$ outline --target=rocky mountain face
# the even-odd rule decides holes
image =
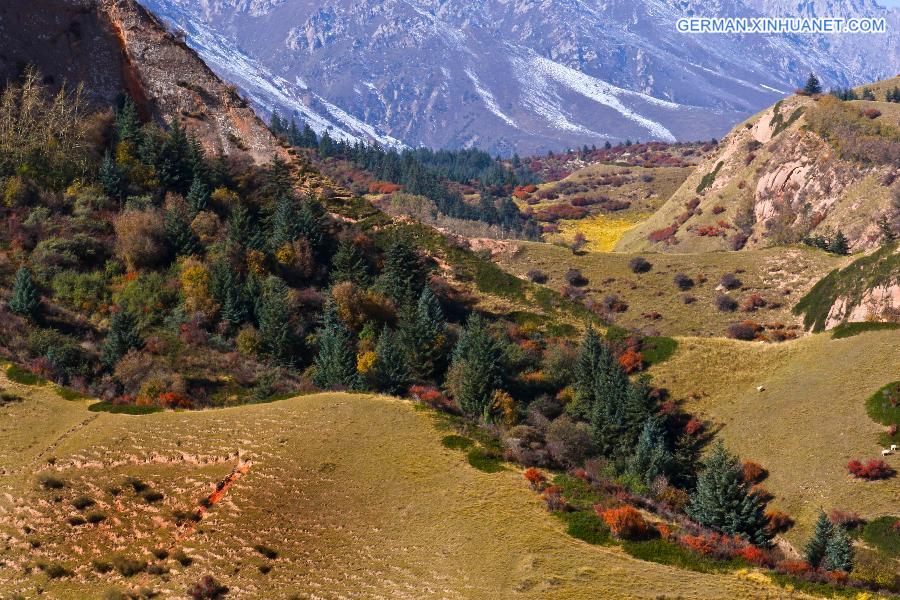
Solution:
[[[686,35],[676,32],[676,21],[686,15],[751,16],[770,14],[821,16],[840,9],[842,15],[887,15],[894,30],[900,25],[896,12],[880,8],[871,0],[802,0],[487,0],[480,2],[454,0],[141,0],[147,7],[185,34],[187,41],[221,76],[237,84],[259,108],[298,114],[320,132],[330,127],[335,137],[373,139],[382,143],[457,147],[478,146],[494,151],[528,153],[614,140],[692,140],[722,135],[735,123],[791,92],[809,71],[816,71],[827,85],[850,85],[887,77],[900,70],[900,51],[893,35],[843,36]]]
[[[143,118],[165,122],[176,116],[213,153],[222,151],[230,155],[243,155],[256,162],[267,162],[279,148],[277,142],[249,105],[238,95],[236,90],[222,82],[184,42],[171,34],[156,18],[133,0],[5,0],[0,7],[0,80],[16,79],[31,64],[44,75],[45,81],[54,85],[83,85],[85,97],[95,109],[114,105],[124,92],[136,101]]]

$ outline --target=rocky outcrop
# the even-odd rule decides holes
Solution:
[[[0,82],[19,77],[30,64],[38,69],[48,83],[57,87],[82,85],[85,97],[94,110],[114,106],[125,92],[134,99],[143,118],[164,124],[177,117],[196,136],[210,153],[222,152],[232,156],[243,156],[257,163],[267,162],[281,149],[264,124],[234,89],[218,78],[193,51],[134,0],[5,0],[0,5]]]
[[[859,301],[855,302],[850,298],[845,296],[839,297],[830,309],[824,329],[830,329],[844,322],[893,321],[900,319],[900,284],[884,285],[867,290]]]

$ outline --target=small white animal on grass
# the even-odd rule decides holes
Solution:
[[[888,456],[892,454],[892,450],[890,449],[883,449],[881,453],[883,457],[884,456]]]
[[[761,392],[765,391],[766,388],[763,386],[759,386],[756,388],[757,392]]]
[[[898,451],[898,445],[894,444],[895,445],[891,445],[890,450],[893,452]]]

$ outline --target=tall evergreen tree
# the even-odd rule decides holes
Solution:
[[[823,511],[820,511],[814,530],[812,538],[807,543],[804,549],[804,555],[807,562],[814,568],[820,567],[826,556],[827,548],[829,541],[834,533],[834,526]]]
[[[10,311],[29,318],[34,319],[38,316],[40,307],[40,298],[39,293],[34,283],[30,270],[23,266],[17,272],[12,288],[9,303]]]
[[[380,336],[375,350],[377,359],[374,370],[374,375],[380,390],[391,395],[397,395],[406,391],[412,379],[410,366],[408,362],[408,358],[401,345],[399,337],[393,329],[385,327]]]
[[[484,319],[478,315],[473,315],[468,320],[455,347],[451,369],[456,386],[454,391],[455,399],[461,410],[470,417],[485,421],[489,420],[493,393],[501,388],[503,383],[504,363],[503,347],[491,334]]]
[[[130,97],[126,97],[122,106],[116,116],[116,137],[119,142],[128,142],[134,150],[138,149],[142,143],[141,130],[141,124],[135,103]]]
[[[317,334],[318,350],[315,360],[315,370],[314,381],[317,386],[324,389],[329,389],[340,387],[351,389],[356,389],[360,387],[360,380],[356,366],[355,343],[352,334],[338,316],[336,307],[333,300],[326,301],[323,323]]]
[[[201,246],[199,239],[191,228],[186,206],[180,202],[176,202],[167,207],[164,217],[165,235],[167,243],[176,256],[188,256],[199,253]]]
[[[621,367],[610,349],[606,347],[606,351],[601,353],[601,361],[598,369],[594,374],[594,397],[589,415],[590,424],[595,445],[606,456],[614,456],[622,447],[622,442],[626,435],[625,422],[625,409],[628,401],[631,385],[627,375]]]
[[[200,177],[195,177],[193,181],[186,197],[186,201],[192,213],[195,215],[200,212],[206,210],[210,197],[209,189],[204,179]]]
[[[823,563],[825,569],[832,571],[840,570],[849,573],[853,567],[853,563],[854,553],[851,540],[844,528],[841,526],[837,526],[828,541],[825,550],[825,555]]]
[[[632,457],[629,467],[631,474],[639,478],[649,488],[657,476],[666,475],[673,460],[667,446],[665,428],[660,417],[652,417],[645,421]]]
[[[340,242],[333,258],[330,274],[331,283],[335,284],[345,281],[349,281],[363,288],[367,287],[371,282],[368,264],[356,244],[347,238]]]
[[[102,349],[101,362],[106,368],[112,368],[130,349],[139,348],[142,342],[138,329],[137,321],[133,314],[127,311],[120,311],[113,314],[110,321],[108,334]]]
[[[589,324],[585,336],[582,341],[576,361],[575,368],[575,380],[574,384],[575,396],[575,402],[571,404],[568,409],[573,417],[582,420],[588,420],[597,395],[595,387],[596,380],[595,375],[608,360],[609,348],[602,343],[593,326]]]
[[[430,380],[439,376],[446,367],[446,323],[440,303],[428,285],[425,285],[414,310],[410,307],[403,314],[401,320],[401,338],[410,358],[413,373],[422,380]]]
[[[185,130],[178,119],[173,119],[169,133],[164,140],[156,160],[156,169],[160,182],[165,189],[174,191],[182,194],[186,194],[193,178],[193,174],[189,160],[189,141]]]
[[[819,80],[815,74],[810,73],[808,77],[804,86],[804,92],[810,95],[821,94],[822,90],[821,84]]]
[[[124,174],[109,151],[107,151],[101,163],[98,175],[99,182],[106,194],[113,199],[121,199],[124,193],[125,185],[125,178]]]
[[[298,236],[304,237],[309,243],[317,260],[326,265],[329,252],[326,242],[326,215],[324,207],[314,196],[308,195],[300,204],[296,214],[296,229]]]
[[[697,480],[697,485],[687,510],[689,515],[699,523],[725,533],[742,536],[752,543],[761,546],[769,546],[773,534],[767,529],[768,520],[765,514],[765,503],[762,498],[750,490],[750,484],[744,480],[742,466],[737,457],[729,453],[720,440],[715,445],[703,463],[704,468]]]
[[[285,282],[278,277],[270,276],[265,283],[259,313],[259,328],[262,350],[277,361],[283,364],[291,364],[294,360],[294,352],[296,348],[296,339],[290,323],[291,314],[288,304],[288,297],[289,289]]]
[[[426,278],[426,270],[415,246],[407,240],[401,237],[394,241],[387,251],[382,272],[377,285],[385,295],[393,301],[397,307],[403,307],[416,301],[425,284]]]
[[[269,240],[271,251],[276,251],[283,246],[296,240],[299,235],[298,220],[292,195],[278,197],[272,214],[269,221]]]

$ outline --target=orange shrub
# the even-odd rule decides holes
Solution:
[[[376,181],[369,185],[369,193],[374,194],[391,194],[400,190],[401,186],[393,183]]]
[[[541,472],[533,467],[526,470],[523,475],[530,485],[532,489],[538,491],[542,490],[546,482],[546,476]]]
[[[604,510],[594,507],[597,513],[609,527],[614,536],[622,539],[635,540],[645,539],[648,536],[650,529],[640,512],[630,506],[626,505],[621,507]]]
[[[743,477],[744,481],[751,483],[755,483],[761,481],[768,472],[758,463],[750,460],[744,460],[742,463]]]
[[[626,373],[632,373],[641,369],[643,365],[643,357],[641,353],[631,349],[627,349],[619,358],[620,365]]]
[[[749,562],[761,566],[768,566],[772,563],[769,557],[764,551],[755,546],[749,545],[739,550],[735,554],[736,557],[740,557]]]

